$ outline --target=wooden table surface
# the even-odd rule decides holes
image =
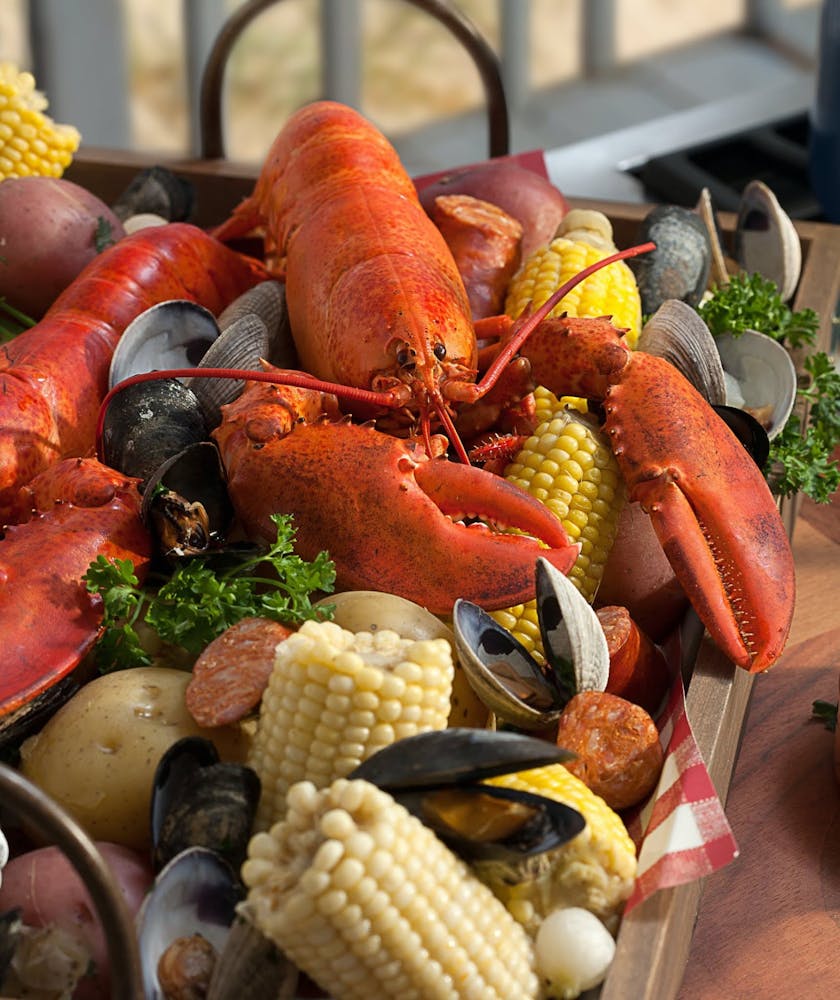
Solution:
[[[740,848],[739,858],[706,881],[679,1000],[767,1000],[840,996],[840,785],[836,782],[832,762],[833,737],[820,722],[810,720],[813,700],[837,701],[840,676],[840,496],[827,506],[803,501],[792,537],[797,570],[797,603],[790,640],[781,660],[755,682],[744,736],[725,810]]]

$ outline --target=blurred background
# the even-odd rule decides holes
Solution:
[[[813,96],[820,3],[814,0],[459,0],[456,5],[472,20],[500,56],[511,119],[511,151],[576,148],[631,127],[652,126],[656,131],[627,137],[627,156],[640,156],[637,145],[647,143],[653,153],[750,127],[772,118],[805,113]],[[438,21],[405,0],[283,0],[262,13],[245,31],[232,53],[225,78],[225,151],[230,160],[259,163],[281,124],[296,107],[339,86],[336,96],[360,108],[394,140],[412,174],[419,174],[484,158],[487,148],[483,90],[477,70],[464,49]],[[0,0],[0,57],[33,70],[55,119],[77,125],[87,145],[155,152],[170,156],[191,155],[200,149],[196,99],[205,58],[220,27],[243,0]],[[600,196],[592,169],[570,175],[570,194]],[[667,135],[681,121],[682,134]]]

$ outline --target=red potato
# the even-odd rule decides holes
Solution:
[[[523,227],[522,258],[526,259],[532,251],[549,242],[569,208],[568,200],[547,178],[510,160],[500,159],[448,173],[422,188],[419,199],[431,217],[436,197],[442,195],[465,194],[495,204],[521,223]]]
[[[49,846],[30,851],[13,858],[4,869],[0,894],[0,912],[19,906],[24,924],[37,928],[57,926],[79,941],[91,957],[90,971],[82,977],[73,994],[74,1000],[97,1000],[110,997],[109,962],[105,940],[92,900],[82,880],[71,863],[57,846]],[[131,915],[136,913],[153,881],[153,873],[145,856],[113,843],[97,842],[97,847],[109,865],[122,892]]]
[[[625,607],[636,624],[655,642],[660,642],[668,636],[680,622],[689,606],[688,600],[662,550],[649,518],[638,503],[626,504],[620,515],[616,535],[595,600],[596,608],[612,605]]]
[[[42,176],[0,180],[0,296],[17,309],[34,319],[40,319],[58,296],[98,253],[97,239],[114,242],[126,235],[122,223],[106,204],[90,192],[70,181]]]

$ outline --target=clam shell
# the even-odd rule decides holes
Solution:
[[[720,227],[714,207],[710,190],[705,186],[701,192],[695,210],[705,226],[709,238],[710,254],[710,281],[718,285],[724,285],[728,283],[730,277],[729,268],[727,264]]]
[[[653,314],[666,299],[680,299],[695,307],[707,287],[711,264],[711,247],[705,224],[693,210],[673,205],[661,205],[653,209],[646,217],[641,226],[639,242],[654,241],[656,249],[627,261],[636,276],[644,314]]]
[[[190,300],[169,300],[151,307],[136,317],[126,328],[119,340],[112,358],[109,375],[110,388],[132,375],[148,371],[195,367],[221,332],[214,317],[207,309]]]
[[[609,673],[609,650],[604,632],[596,613],[571,580],[545,559],[538,558],[536,568],[536,589],[538,616],[545,654],[548,661],[559,671],[561,663],[568,666],[573,675],[574,693],[587,690],[604,691],[607,685]]]
[[[797,377],[795,367],[787,350],[775,340],[757,331],[748,330],[736,336],[726,334],[715,337],[724,370],[737,382],[738,396],[731,387],[725,402],[747,410],[757,417],[771,440],[779,434],[790,416],[795,402],[797,387]],[[766,415],[760,412],[767,409]]]
[[[300,971],[252,922],[247,904],[242,903],[215,965],[205,1000],[295,1000]]]
[[[243,898],[244,890],[232,868],[214,852],[201,847],[195,847],[183,852],[174,858],[162,869],[142,904],[137,916],[137,929],[146,1000],[164,1000],[157,973],[157,966],[161,956],[176,939],[196,934],[202,935],[218,952],[223,947],[239,901]]]
[[[775,194],[762,180],[752,180],[744,189],[741,198],[735,232],[734,248],[737,261],[749,273],[757,273],[775,283],[783,300],[787,301],[794,294],[800,278],[802,265],[801,242],[792,221],[782,208]]]
[[[670,362],[704,397],[711,405],[723,403],[727,397],[724,373],[717,344],[707,325],[694,308],[679,299],[669,299],[664,302],[648,320],[641,331],[636,348],[643,352],[661,357]]]
[[[229,368],[256,371],[261,369],[261,361],[268,358],[271,346],[268,331],[262,320],[253,313],[242,316],[224,330],[210,346],[196,367],[198,373],[202,368]],[[221,407],[235,400],[244,389],[245,381],[239,379],[202,377],[198,375],[185,380],[195,394],[209,427],[216,428],[221,421]]]
[[[479,606],[464,600],[457,600],[453,609],[453,625],[459,661],[471,686],[481,700],[498,718],[522,729],[537,729],[554,722],[573,693],[569,684],[564,688],[550,666],[541,666],[515,638]]]

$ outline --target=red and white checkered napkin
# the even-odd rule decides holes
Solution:
[[[637,878],[633,892],[625,907],[625,914],[658,890],[693,881],[720,869],[738,856],[738,847],[693,735],[686,712],[683,684],[679,676],[673,686],[668,703],[659,721],[660,741],[665,753],[665,761],[657,789],[646,804],[626,823],[639,851]]]

